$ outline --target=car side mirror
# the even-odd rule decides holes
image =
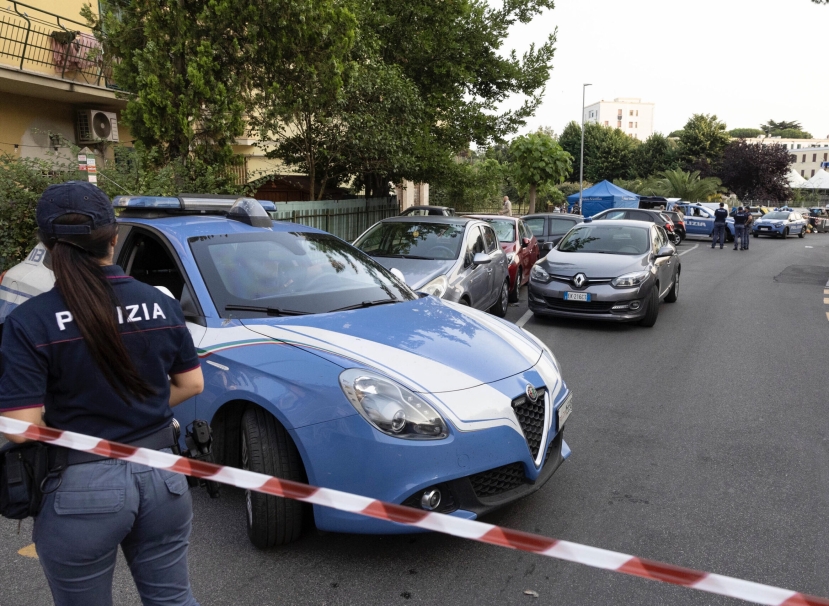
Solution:
[[[476,253],[473,258],[472,262],[475,266],[487,264],[491,263],[491,258],[484,253]]]
[[[526,248],[527,247],[530,245],[531,241],[530,239],[525,237],[525,238],[522,239],[522,247]]]
[[[674,246],[670,244],[661,247],[657,253],[655,258],[662,258],[669,257],[675,254],[676,250]]]

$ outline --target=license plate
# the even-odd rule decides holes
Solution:
[[[591,293],[566,292],[564,296],[564,300],[572,301],[576,301],[591,302]]]
[[[568,397],[558,410],[558,426],[559,432],[572,411],[572,397]]]
[[[762,230],[767,230],[771,228],[765,226],[761,226],[757,229]]]

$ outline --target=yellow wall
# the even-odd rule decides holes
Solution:
[[[20,68],[20,56],[24,54],[25,58],[22,66],[24,70],[82,81],[90,79],[89,75],[85,78],[78,74],[55,67],[50,33],[64,29],[90,34],[91,30],[85,25],[85,21],[80,14],[81,9],[88,0],[26,0],[26,7],[18,6],[18,12],[27,14],[29,22],[25,16],[21,16],[10,2],[0,2],[0,19],[2,19],[5,42],[0,60],[0,65],[11,67]],[[98,7],[97,1],[91,0],[93,10],[97,15]],[[62,17],[62,28],[54,14]],[[24,46],[28,31],[28,44]],[[66,18],[74,22],[65,22]]]
[[[1,94],[0,99],[0,153],[7,153],[20,157],[30,157],[48,159],[54,158],[53,150],[50,146],[49,133],[60,134],[71,142],[75,142],[75,105],[67,103],[8,94]],[[122,144],[130,145],[131,136],[129,130],[119,120],[118,124],[119,138]],[[67,158],[72,154],[65,146],[59,150],[58,155]],[[16,143],[18,148],[14,149]]]

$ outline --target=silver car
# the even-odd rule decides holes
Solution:
[[[441,216],[402,216],[385,219],[371,227],[353,243],[387,269],[400,271],[411,289],[484,310],[488,310],[500,317],[506,316],[509,297],[509,280],[507,259],[491,226],[480,220]]]
[[[637,321],[641,325],[650,327],[656,323],[661,301],[672,303],[678,299],[681,269],[680,260],[664,229],[655,224],[632,220],[589,220],[571,229],[553,250],[533,267],[529,284],[529,307],[536,315],[544,315],[627,322]]]

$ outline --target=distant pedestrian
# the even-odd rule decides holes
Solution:
[[[711,247],[713,250],[719,239],[719,246],[722,251],[725,238],[726,222],[729,212],[724,208],[725,204],[721,202],[718,209],[714,212],[714,223],[712,235],[712,243]]]
[[[750,217],[750,212],[742,206],[739,206],[734,216],[735,237],[734,238],[734,250],[746,250],[748,246],[747,224]]]
[[[748,215],[744,232],[744,243],[743,250],[749,250],[749,237],[751,233],[754,220],[754,217],[751,212],[749,208],[745,208]]]
[[[512,212],[511,203],[508,196],[504,196],[503,201],[502,208],[500,212],[501,215],[512,216]]]

